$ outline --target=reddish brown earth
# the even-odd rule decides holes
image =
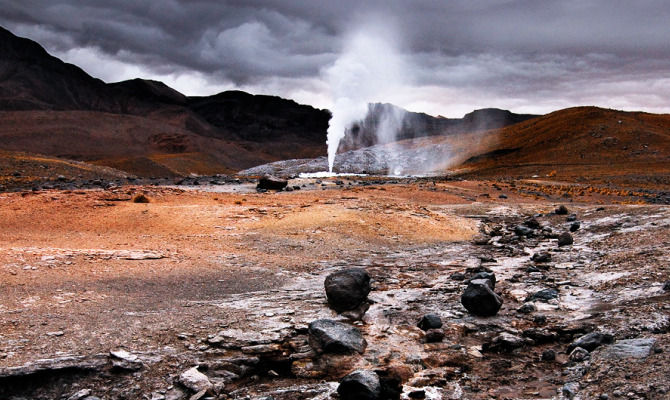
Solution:
[[[97,190],[0,193],[0,398],[66,398],[82,388],[101,398],[188,398],[193,394],[175,382],[176,376],[196,364],[218,385],[210,398],[235,399],[272,395],[276,399],[328,398],[340,376],[355,368],[394,371],[402,377],[406,391],[440,392],[446,398],[558,398],[565,382],[578,381],[583,399],[619,393],[630,398],[663,399],[668,393],[668,294],[660,288],[670,278],[667,261],[670,214],[666,206],[628,204],[648,202],[647,193],[588,190],[567,202],[563,192],[579,193],[584,186],[546,181],[413,181],[365,186],[358,180],[340,187],[326,179],[324,189],[313,181],[293,181],[306,187],[296,192],[256,194],[246,185],[219,187],[239,193],[216,193],[143,186]],[[365,267],[373,278],[372,305],[361,326],[369,348],[363,356],[332,358],[325,368],[304,347],[306,322],[336,315],[327,309],[322,283],[326,273],[348,266]],[[563,201],[582,224],[573,246],[557,249],[554,239],[537,239],[479,246],[472,244],[473,237],[501,225],[504,231],[541,212],[540,222],[560,233],[566,228],[565,217],[550,212]],[[497,318],[479,318],[468,315],[458,301],[465,284],[448,276],[482,265],[495,271],[505,303]],[[608,360],[607,346],[592,352],[590,361],[571,362],[565,349],[571,339],[591,330],[611,331],[616,340],[653,340],[653,345],[641,359]],[[528,342],[510,353],[486,353],[480,347],[502,331],[521,336],[528,329],[542,329],[560,336],[548,343]],[[442,344],[424,344],[415,320],[428,311],[442,315],[446,337]],[[516,312],[526,294],[545,286],[558,288],[561,297],[557,304],[538,303],[540,310],[529,315]],[[110,369],[108,351],[121,348],[138,355],[145,366],[137,372]],[[554,256],[548,268],[529,274],[530,256],[543,248]],[[249,362],[256,356],[262,363],[232,378],[230,362]],[[550,348],[557,352],[557,361],[541,361],[540,354]],[[140,192],[151,200],[144,204],[129,201]],[[542,313],[549,322],[537,325],[533,318]],[[218,333],[225,338],[222,345],[210,342]],[[307,357],[288,361],[292,353]]]

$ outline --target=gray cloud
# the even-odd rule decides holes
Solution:
[[[667,92],[670,75],[669,7],[665,1],[585,0],[546,1],[542,0],[463,0],[444,2],[417,0],[322,1],[318,0],[189,0],[137,1],[111,0],[0,0],[0,23],[16,33],[38,41],[50,51],[107,80],[127,79],[130,73],[165,80],[188,94],[233,87],[291,97],[320,106],[328,106],[328,90],[321,78],[322,70],[334,62],[350,31],[370,24],[395,26],[395,39],[412,69],[413,86],[402,105],[452,117],[471,108],[495,105],[526,112],[545,112],[568,105],[592,104],[621,108],[668,112]]]

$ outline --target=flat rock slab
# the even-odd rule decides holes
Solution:
[[[613,344],[604,348],[600,353],[601,357],[609,359],[643,358],[649,356],[657,339],[653,338],[644,338],[640,339],[626,339],[617,341]]]

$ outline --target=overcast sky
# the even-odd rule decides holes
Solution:
[[[402,57],[407,76],[402,89],[378,101],[393,102],[412,110],[457,118],[476,108],[497,107],[519,112],[544,113],[575,105],[595,105],[620,109],[670,113],[670,6],[667,1],[590,0],[451,0],[447,1],[335,0],[0,0],[0,24],[18,35],[36,40],[55,56],[79,66],[92,75],[109,82],[139,77],[160,80],[188,95],[206,95],[235,88],[257,93],[278,95],[323,108],[333,105],[332,92],[325,71],[335,63],[353,33],[361,31],[384,36]]]

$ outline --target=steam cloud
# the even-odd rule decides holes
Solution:
[[[397,98],[409,76],[409,69],[405,64],[394,39],[394,35],[386,29],[377,27],[359,30],[349,36],[343,51],[334,64],[325,71],[325,76],[330,85],[333,100],[332,115],[327,135],[329,173],[333,171],[335,156],[341,140],[353,124],[364,119],[368,111],[368,104],[381,99]],[[398,132],[402,125],[403,115],[383,116],[376,133],[380,143],[389,143],[394,141]]]

